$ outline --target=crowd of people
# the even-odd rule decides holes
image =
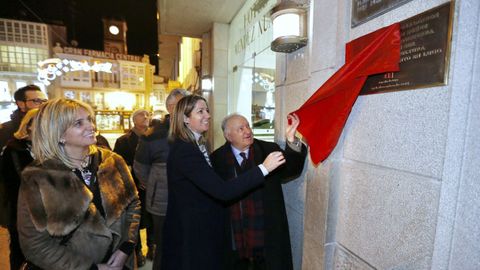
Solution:
[[[287,116],[286,145],[284,151],[278,144],[255,139],[248,121],[244,116],[237,114],[226,115],[221,125],[226,143],[210,154],[207,136],[211,123],[209,106],[204,98],[181,89],[172,90],[165,101],[168,114],[160,120],[151,118],[147,110],[140,109],[132,113],[133,128],[116,140],[112,151],[105,139],[98,134],[94,123],[95,113],[89,105],[81,101],[63,98],[47,100],[45,94],[36,86],[30,85],[17,90],[14,96],[18,108],[12,115],[12,121],[2,124],[0,131],[2,150],[0,158],[1,226],[6,227],[10,235],[10,266],[11,270],[24,269],[136,269],[144,265],[146,258],[153,261],[152,269],[173,270],[264,270],[293,269],[288,224],[281,185],[299,176],[303,169],[307,151],[306,147],[295,135],[300,120],[295,114]],[[139,229],[145,229],[148,252],[143,255]]]

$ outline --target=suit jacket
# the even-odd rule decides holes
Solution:
[[[265,230],[265,262],[268,270],[288,270],[293,269],[288,223],[281,184],[299,176],[303,169],[305,158],[307,153],[306,148],[303,144],[300,152],[296,152],[287,145],[283,152],[286,159],[286,163],[269,174],[264,183],[260,188],[263,189],[264,222]],[[235,167],[229,160],[235,160],[233,154],[230,143],[227,142],[212,153],[211,158],[213,166],[218,174],[227,181],[233,177],[235,173]],[[283,150],[276,144],[269,142],[262,141],[255,139],[253,144],[255,164],[260,164],[271,152]],[[232,239],[231,234],[227,233],[224,238],[229,242],[228,247],[232,247]],[[227,232],[230,232],[230,218],[227,218]],[[231,202],[228,207],[235,202]]]
[[[117,153],[123,157],[126,162],[128,166],[132,166],[133,164],[135,152],[138,144],[138,141],[139,137],[131,130],[129,130],[129,131],[118,138],[115,143],[113,151]]]
[[[171,144],[167,164],[168,188],[168,204],[163,234],[161,270],[217,270],[222,268],[222,264],[224,248],[224,235],[226,212],[220,201],[226,201],[238,196],[263,182],[264,178],[261,170],[257,167],[251,169],[235,180],[227,182],[223,181],[208,164],[204,156],[196,144],[177,140]]]
[[[18,203],[18,228],[20,244],[26,258],[35,265],[43,269],[89,269],[94,264],[100,263],[107,255],[109,250],[116,251],[124,242],[134,244],[137,238],[140,209],[140,204],[135,186],[124,160],[118,155],[110,151],[99,148],[102,156],[96,154],[92,162],[98,165],[97,176],[105,217],[101,215],[93,202],[93,194],[79,177],[61,162],[57,160],[49,160],[40,165],[34,164],[27,166],[22,173],[22,182],[20,188]],[[125,266],[133,270],[134,253],[129,256]],[[66,236],[68,241],[62,244]]]

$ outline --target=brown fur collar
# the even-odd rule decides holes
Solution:
[[[71,170],[58,160],[50,160],[40,165],[30,165],[22,173],[23,178],[20,190],[25,193],[26,200],[34,224],[37,230],[42,231],[46,229],[51,235],[58,236],[67,235],[82,223],[89,223],[92,230],[106,230],[104,225],[109,226],[119,218],[125,209],[137,195],[136,188],[127,166],[120,156],[106,149],[99,149],[101,156],[97,153],[92,162],[98,166],[97,179],[99,184],[106,221],[99,223],[103,218],[92,203],[93,195],[80,179]],[[88,210],[88,220],[84,219]]]

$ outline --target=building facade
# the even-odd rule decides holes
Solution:
[[[275,137],[277,142],[284,143],[284,131],[287,115],[298,108],[324,83],[345,64],[345,43],[394,23],[402,21],[450,2],[452,13],[449,59],[446,63],[448,71],[446,83],[407,90],[359,96],[354,105],[336,147],[327,159],[317,166],[310,162],[299,179],[284,185],[295,269],[480,269],[480,228],[479,169],[480,146],[477,138],[480,134],[479,106],[480,52],[480,2],[475,0],[448,1],[442,0],[381,1],[376,0],[358,1],[313,1],[298,1],[308,9],[308,45],[290,54],[279,53],[275,54]],[[249,31],[251,38],[255,33],[252,26],[244,23],[245,32],[238,33],[236,20],[247,20],[240,11],[231,24],[214,24],[211,33],[211,72],[214,83],[213,92],[209,93],[214,109],[215,147],[223,144],[219,122],[225,114],[236,111],[249,115],[251,103],[236,100],[251,96],[253,87],[237,87],[242,84],[250,85],[256,73],[247,71],[244,78],[237,72],[253,67],[260,50],[249,51],[239,62],[232,58],[253,42],[246,35],[241,42],[238,37]],[[389,2],[398,5],[356,26],[352,26],[352,10],[355,5],[380,5]]]
[[[57,44],[53,49],[54,57],[41,61],[38,66],[38,79],[45,84],[49,84],[54,97],[63,97],[80,100],[90,104],[96,113],[96,125],[98,130],[113,142],[120,135],[133,126],[129,115],[136,109],[143,108],[151,109],[154,104],[150,104],[151,100],[155,102],[153,90],[154,78],[154,66],[149,64],[148,56],[143,57],[132,55],[110,52],[68,47],[62,47]]]
[[[37,63],[50,56],[51,39],[49,37],[49,27],[45,24],[14,20],[0,18],[0,123],[10,120],[10,113],[17,108],[13,98],[13,93],[19,88],[29,84],[34,84],[38,86],[47,94],[47,89],[45,85],[37,79]]]

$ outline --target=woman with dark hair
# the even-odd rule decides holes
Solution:
[[[60,98],[48,101],[39,110],[34,120],[34,126],[32,134],[32,151],[36,160],[23,170],[18,200],[18,229],[20,244],[26,258],[32,264],[42,269],[134,269],[134,256],[133,251],[137,237],[140,208],[140,204],[134,182],[125,162],[120,156],[108,150],[96,147],[95,128],[92,118],[94,114],[89,104],[74,100]]]
[[[13,138],[8,141],[1,154],[0,163],[0,168],[1,176],[5,184],[5,194],[7,205],[6,213],[8,222],[7,226],[10,236],[10,269],[18,269],[25,260],[19,244],[17,228],[17,201],[21,178],[20,178],[22,170],[33,161],[33,155],[31,151],[31,134],[33,118],[39,110],[35,108],[28,111],[22,119],[19,126],[18,130],[13,134]]]
[[[162,263],[160,269],[165,270],[196,270],[200,269],[211,270],[222,269],[222,260],[224,249],[224,224],[227,213],[220,202],[234,199],[264,182],[264,176],[285,162],[282,152],[275,152],[270,154],[263,163],[249,170],[232,181],[223,181],[212,169],[205,145],[205,135],[209,128],[210,116],[206,100],[202,96],[192,95],[183,98],[177,103],[172,119],[169,133],[170,149],[167,164],[168,188],[168,201],[162,247]]]

